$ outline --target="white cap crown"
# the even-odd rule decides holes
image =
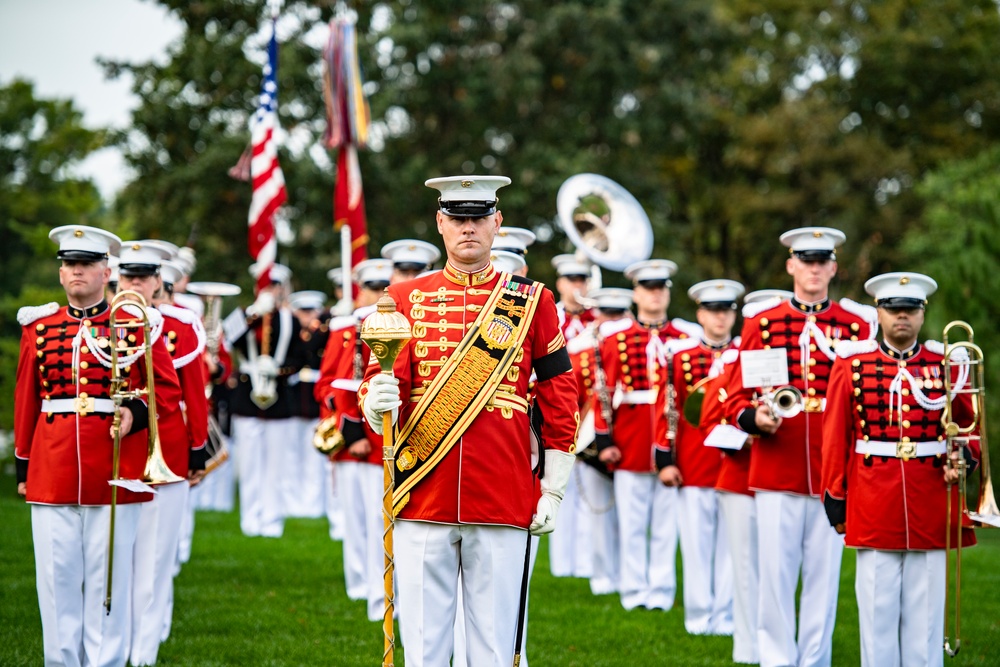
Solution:
[[[581,260],[574,254],[563,254],[553,257],[552,264],[556,270],[557,275],[561,277],[566,276],[590,276],[591,268],[589,261]]]
[[[780,242],[790,249],[790,253],[802,259],[809,260],[836,260],[835,249],[845,242],[847,236],[842,232],[833,228],[823,227],[805,227],[784,232],[780,237]]]
[[[370,259],[361,262],[354,267],[353,276],[355,282],[364,287],[367,283],[390,283],[393,272],[393,266],[392,262],[386,259]]]
[[[717,279],[700,282],[692,286],[688,291],[689,297],[700,305],[718,303],[735,305],[740,296],[744,295],[745,289],[741,283],[732,280],[722,279]]]
[[[884,307],[925,307],[928,296],[936,291],[938,286],[935,280],[923,274],[906,272],[891,272],[874,277],[865,282],[864,288],[866,292],[875,298],[877,305]]]
[[[516,273],[521,270],[526,266],[526,262],[522,256],[505,250],[493,250],[491,253],[491,261],[496,269],[503,272]]]
[[[658,259],[651,259],[638,262],[632,264],[627,267],[624,272],[625,277],[636,283],[644,281],[666,281],[670,284],[670,279],[678,270],[677,264],[670,260]]]
[[[436,189],[440,192],[439,203],[442,212],[452,217],[482,217],[496,212],[497,190],[511,183],[509,178],[501,176],[467,175],[435,178],[425,181],[426,186]]]
[[[507,227],[501,226],[494,238],[491,248],[495,250],[502,250],[522,255],[526,255],[528,246],[532,245],[536,239],[535,233],[529,230],[515,227]]]
[[[633,301],[633,290],[621,288],[600,288],[589,292],[586,298],[594,303],[597,308],[603,310],[629,310]]]
[[[407,264],[420,265],[421,269],[431,266],[442,257],[439,249],[430,243],[420,240],[404,239],[391,242],[381,249],[381,256],[391,261],[396,265]]]
[[[49,238],[59,246],[57,257],[61,259],[87,261],[96,261],[107,258],[111,255],[117,255],[121,244],[120,238],[114,234],[98,228],[80,225],[67,225],[52,229],[49,234]]]
[[[290,307],[294,310],[317,310],[322,309],[325,304],[326,299],[326,295],[322,292],[314,290],[305,290],[292,293],[288,298]]]

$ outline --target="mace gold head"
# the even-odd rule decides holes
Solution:
[[[412,337],[411,328],[409,322],[404,315],[396,310],[396,304],[386,290],[377,303],[377,310],[364,319],[361,328],[360,337],[367,344],[378,361],[383,373],[391,373],[394,362],[402,348]]]

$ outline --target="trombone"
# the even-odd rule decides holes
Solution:
[[[958,516],[954,571],[954,634],[948,635],[949,618],[946,600],[944,652],[951,657],[957,655],[961,647],[960,628],[960,593],[961,589],[962,519],[968,517],[974,527],[1000,527],[1000,511],[995,498],[989,461],[986,421],[986,401],[984,356],[981,348],[974,343],[974,331],[968,323],[954,320],[944,328],[942,339],[944,347],[943,369],[945,392],[945,401],[941,419],[947,438],[947,464],[958,471]],[[970,440],[979,440],[981,451],[981,472],[977,512],[970,512],[966,506],[968,467],[963,450]],[[953,521],[952,500],[952,484],[948,484],[946,506],[946,559],[950,553]],[[955,409],[955,402],[965,395],[971,400],[971,417],[967,424],[959,424]],[[955,328],[964,331],[967,340],[949,342],[949,332]],[[946,568],[946,591],[951,589],[951,570]],[[952,380],[952,370],[957,370],[957,382]]]
[[[152,328],[145,300],[138,292],[127,290],[117,293],[111,301],[109,327],[113,337],[110,347],[110,364],[111,378],[110,393],[114,406],[112,427],[113,441],[112,482],[119,480],[121,441],[121,411],[123,403],[127,400],[145,397],[148,405],[148,441],[147,460],[141,482],[148,484],[162,484],[182,481],[186,478],[174,474],[167,465],[163,457],[158,435],[152,345]],[[111,490],[109,539],[106,579],[106,596],[104,605],[107,613],[111,612],[115,523],[118,485],[113,483]],[[141,355],[145,357],[146,389],[130,389],[127,369],[131,364],[131,359]],[[125,340],[114,340],[114,332],[127,329],[142,330],[143,336],[141,345],[129,346]],[[120,320],[120,312],[127,308],[125,321]]]

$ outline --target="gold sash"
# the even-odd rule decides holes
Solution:
[[[393,503],[396,515],[409,499],[409,493],[446,455],[486,405],[514,362],[526,336],[537,305],[542,284],[503,272],[473,325],[421,397],[412,413],[397,435],[395,457],[397,467]]]

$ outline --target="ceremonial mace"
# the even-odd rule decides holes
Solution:
[[[384,644],[383,667],[394,667],[394,582],[393,529],[394,525],[393,504],[394,482],[394,437],[391,411],[385,411],[383,415],[383,454],[384,476],[383,505],[383,529],[385,608],[383,622]],[[392,376],[394,362],[401,350],[412,337],[410,325],[406,317],[397,311],[393,300],[386,291],[377,303],[377,310],[363,320],[359,337],[367,344],[380,366],[382,373]]]

